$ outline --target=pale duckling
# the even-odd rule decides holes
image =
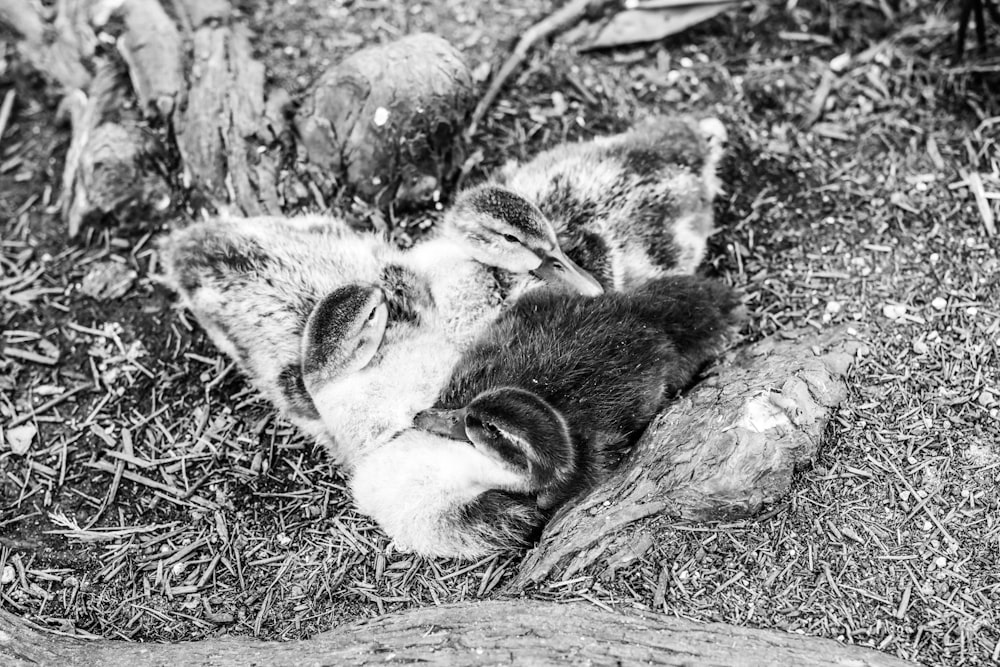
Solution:
[[[348,284],[335,290],[319,301],[308,318],[301,344],[301,376],[324,427],[331,437],[330,453],[337,462],[350,468],[363,453],[409,426],[418,411],[433,403],[459,356],[459,349],[449,341],[433,317],[390,323],[390,309],[385,291],[374,285]]]
[[[714,354],[739,316],[739,298],[724,284],[693,277],[676,276],[657,279],[633,291],[588,298],[537,290],[528,293],[499,317],[459,360],[433,408],[418,414],[414,426],[362,458],[350,483],[359,510],[373,517],[400,546],[426,555],[472,557],[528,543],[548,512],[595,484],[613,469],[666,402],[691,382],[698,371]]]
[[[660,275],[693,273],[704,257],[707,240],[713,230],[713,202],[721,187],[716,171],[727,136],[724,125],[715,117],[697,121],[684,117],[655,117],[622,134],[576,143],[561,144],[540,154],[525,164],[510,163],[496,176],[496,183],[534,203],[551,223],[566,254],[596,277],[606,289],[629,289]]]
[[[201,223],[174,232],[161,241],[161,257],[165,272],[165,283],[175,290],[218,348],[235,360],[254,386],[300,429],[324,442],[325,430],[302,381],[300,353],[302,330],[316,302],[324,295],[352,280],[378,281],[382,277],[385,265],[397,257],[399,252],[373,236],[357,234],[337,219],[310,216],[292,221],[277,218],[219,219]]]

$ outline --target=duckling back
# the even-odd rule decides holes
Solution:
[[[713,117],[699,122],[684,117],[656,117],[625,133],[574,144],[563,144],[544,152],[526,164],[505,166],[498,179],[517,193],[534,202],[551,221],[567,254],[611,289],[630,289],[649,279],[668,274],[691,274],[703,258],[707,239],[713,229],[713,201],[720,189],[716,172],[725,139],[725,128]]]
[[[219,349],[231,356],[257,389],[306,433],[326,441],[325,429],[302,380],[300,369],[300,339],[308,315],[321,296],[351,280],[378,281],[387,262],[398,256],[398,251],[374,236],[354,233],[340,220],[312,216],[292,221],[267,217],[244,219],[218,219],[173,232],[160,244],[167,284],[177,292]]]

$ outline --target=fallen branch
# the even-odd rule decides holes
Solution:
[[[264,664],[274,667],[309,664],[352,665],[414,664],[434,665],[557,664],[645,664],[699,667],[794,665],[798,667],[907,667],[913,664],[870,649],[788,633],[736,627],[718,623],[706,624],[649,613],[613,613],[585,605],[530,601],[468,603],[416,609],[349,624],[305,641],[270,642],[234,637],[173,644],[157,644],[102,640],[89,641],[39,632],[6,612],[0,611],[0,656],[8,667],[100,665],[107,667],[131,667],[135,665],[196,665],[217,666]]]

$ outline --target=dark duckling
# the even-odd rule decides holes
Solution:
[[[631,292],[587,298],[541,290],[529,292],[498,318],[458,361],[436,404],[416,417],[414,426],[361,459],[351,483],[359,509],[375,518],[400,545],[427,555],[472,557],[525,544],[550,511],[602,480],[629,450],[666,402],[691,383],[699,369],[716,353],[739,313],[739,298],[722,283],[691,277],[674,276],[656,279]]]

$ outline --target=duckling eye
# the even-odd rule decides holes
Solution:
[[[551,265],[554,270],[561,271],[565,270],[565,266],[559,261],[554,259],[551,263]]]
[[[513,243],[520,243],[520,240],[515,236],[511,234],[503,234],[503,238],[508,242]]]
[[[476,417],[470,416],[467,419],[467,425],[472,427],[482,429],[488,436],[495,438],[500,438],[500,431],[496,426],[489,422],[485,422]]]

